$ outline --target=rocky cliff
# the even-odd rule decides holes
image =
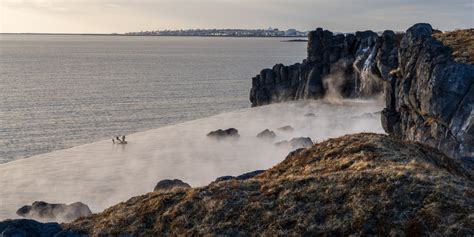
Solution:
[[[388,79],[389,72],[398,66],[397,54],[398,46],[401,36],[396,34],[392,31],[386,31],[380,36],[371,31],[358,32],[346,35],[340,34],[336,35],[329,31],[319,28],[308,35],[308,47],[307,58],[303,62],[288,66],[277,64],[271,69],[265,69],[252,79],[252,87],[250,93],[250,99],[252,106],[256,106],[291,100],[323,98],[326,93],[336,93],[345,97],[368,97],[381,93],[383,88],[382,81]]]
[[[434,32],[430,24],[416,24],[407,31],[400,44],[399,53],[399,68],[390,75],[385,91],[386,107],[382,114],[382,124],[387,133],[402,139],[420,142],[439,149],[452,157],[462,158],[474,162],[474,115],[473,111],[474,97],[474,65],[458,63],[453,59],[453,50],[436,39],[432,36]],[[438,38],[443,38],[443,34],[437,33]]]
[[[83,218],[63,227],[71,232],[99,236],[116,236],[128,234],[135,236],[183,235],[188,236],[216,235],[227,236],[250,236],[256,234],[272,236],[302,235],[315,236],[346,236],[351,235],[408,236],[469,236],[474,234],[474,185],[472,171],[465,169],[462,164],[429,147],[420,144],[403,142],[385,135],[369,134],[356,134],[328,140],[307,149],[300,149],[290,153],[284,161],[272,168],[250,179],[214,182],[204,187],[166,192],[154,192],[136,197],[107,209],[102,213]]]

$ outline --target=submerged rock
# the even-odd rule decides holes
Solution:
[[[261,132],[256,135],[257,138],[268,139],[274,139],[276,136],[275,132],[272,131],[268,129],[265,129],[265,130]]]
[[[158,182],[154,188],[154,190],[155,192],[160,191],[171,191],[179,189],[188,189],[192,187],[188,184],[178,179],[170,180],[171,179],[166,179]]]
[[[224,130],[220,129],[213,131],[207,134],[207,136],[215,139],[230,138],[237,138],[241,136],[238,134],[238,130],[234,128],[230,128]]]
[[[281,141],[274,144],[275,146],[280,147],[287,147],[291,149],[305,148],[309,147],[313,145],[313,141],[308,137],[297,137],[299,138],[294,138],[289,141]]]
[[[34,219],[39,221],[48,222],[70,222],[75,220],[80,217],[90,216],[92,213],[88,206],[82,202],[78,202],[67,205],[65,204],[53,204],[41,201],[35,201],[32,205],[28,205],[24,206],[17,210],[17,215],[27,218]]]
[[[277,129],[278,131],[289,132],[293,132],[294,130],[294,128],[292,126],[288,125],[286,126],[284,126]]]
[[[382,125],[387,133],[401,139],[420,142],[439,149],[452,157],[463,158],[474,163],[474,115],[473,111],[474,99],[474,66],[470,64],[461,64],[454,61],[452,55],[452,50],[432,37],[434,31],[429,24],[416,24],[408,30],[401,42],[399,51],[400,65],[399,69],[393,72],[389,81],[386,85],[386,106],[382,114]]]
[[[474,178],[471,170],[467,169],[459,162],[444,155],[436,150],[418,143],[403,142],[385,135],[371,134],[355,134],[327,140],[308,149],[301,149],[292,153],[281,163],[252,178],[230,182],[214,182],[207,186],[169,193],[154,192],[139,196],[109,208],[103,212],[65,225],[66,230],[94,235],[164,236],[169,235],[231,235],[249,236],[257,233],[266,236],[350,236],[470,236],[474,235],[472,216],[474,212]]]

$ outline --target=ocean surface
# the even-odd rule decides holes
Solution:
[[[279,63],[290,64],[301,61],[306,56],[306,43],[285,42],[280,38],[211,38],[189,37],[139,37],[60,35],[0,35],[0,159],[1,163],[111,138],[117,135],[128,134],[213,115],[223,112],[249,107],[248,96],[252,78],[263,68]]]

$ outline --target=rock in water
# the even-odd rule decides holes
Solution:
[[[289,125],[285,126],[284,126],[277,129],[277,130],[287,132],[293,132],[294,130],[295,129],[291,126]]]
[[[289,141],[289,143],[293,149],[302,148],[306,148],[310,147],[314,144],[310,137],[299,137],[298,138],[294,138]]]
[[[154,191],[170,191],[180,189],[187,189],[192,187],[188,184],[178,179],[171,180],[167,179],[166,179],[158,182],[154,188]]]
[[[305,148],[309,147],[313,145],[313,141],[308,137],[297,137],[299,138],[294,138],[289,141],[281,141],[274,144],[275,146],[280,147],[286,147],[292,149]]]
[[[412,26],[407,32],[401,41],[399,53],[400,64],[398,70],[393,73],[386,86],[386,106],[382,114],[382,125],[387,133],[402,139],[420,142],[439,149],[452,157],[462,158],[474,162],[474,115],[473,111],[474,99],[474,66],[470,64],[461,64],[454,61],[451,54],[452,50],[432,37],[433,31],[431,25],[422,23]]]
[[[238,130],[234,128],[230,128],[225,130],[220,129],[211,132],[207,134],[207,136],[216,139],[231,138],[237,138],[241,136],[238,134]]]
[[[272,131],[268,129],[266,129],[255,136],[258,138],[267,139],[274,139],[276,136],[276,134]]]
[[[374,134],[353,134],[325,141],[310,148],[293,152],[281,163],[252,178],[227,182],[214,182],[207,186],[169,193],[152,192],[113,206],[100,213],[65,225],[66,230],[104,236],[110,235],[151,236],[186,235],[207,236],[250,236],[257,233],[263,236],[469,236],[474,235],[472,216],[474,212],[474,178],[471,170],[467,169],[457,160],[448,157],[434,149],[418,143],[403,142],[386,135]]]
[[[52,204],[41,201],[36,201],[31,205],[27,205],[20,208],[16,213],[20,216],[27,218],[33,219],[44,222],[70,222],[75,220],[80,217],[90,216],[92,213],[88,206],[86,204],[79,202],[73,203],[68,205],[64,204]]]

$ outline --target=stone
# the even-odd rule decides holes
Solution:
[[[288,125],[286,126],[284,126],[277,129],[277,130],[285,132],[293,132],[294,130],[294,128],[292,126]]]
[[[70,222],[75,220],[80,217],[85,217],[91,215],[92,213],[88,206],[81,202],[76,202],[68,205],[66,204],[49,203],[41,201],[35,201],[32,205],[28,205],[24,206],[17,210],[17,215],[27,218],[45,222]]]
[[[261,132],[256,135],[257,138],[268,139],[274,139],[276,136],[275,132],[272,131],[268,129],[265,129],[265,130]]]
[[[310,147],[314,144],[310,137],[299,137],[298,138],[294,138],[289,141],[290,146],[291,144],[292,149],[305,148]]]
[[[241,136],[238,134],[238,130],[234,128],[230,128],[224,130],[220,129],[213,131],[207,134],[208,137],[216,139],[231,138],[237,138]]]
[[[164,192],[168,191],[172,191],[180,189],[188,189],[192,187],[188,184],[178,179],[172,179],[174,180],[166,179],[158,182],[154,188],[154,191],[160,191]]]

